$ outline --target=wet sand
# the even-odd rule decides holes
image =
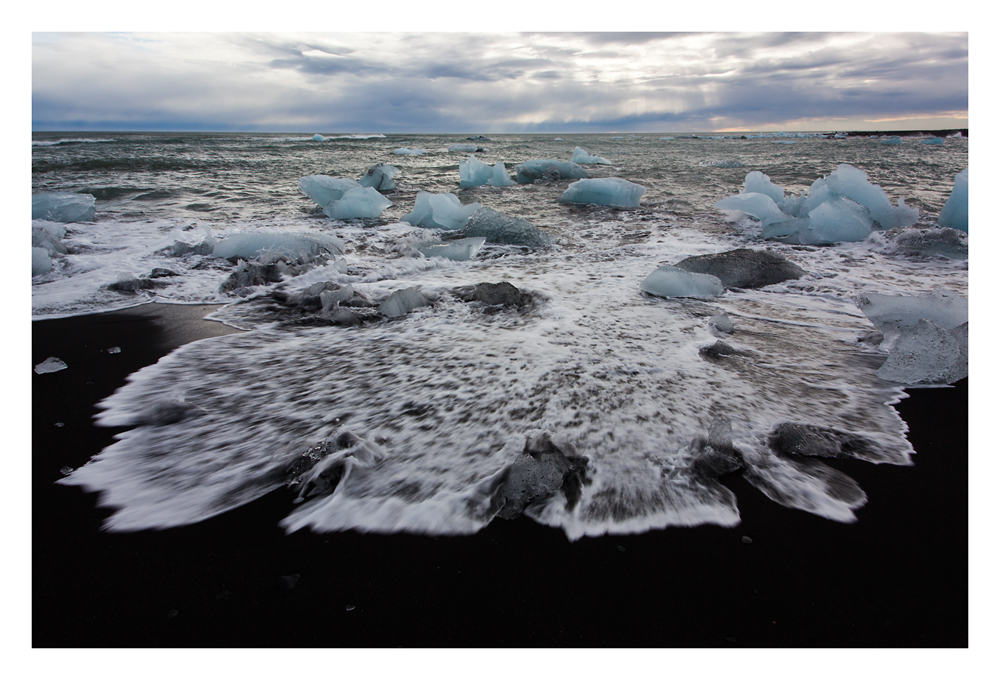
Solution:
[[[496,520],[473,537],[434,537],[404,535],[284,533],[277,525],[290,509],[292,496],[282,489],[238,509],[189,527],[124,534],[108,534],[99,529],[109,510],[95,507],[97,495],[55,484],[64,466],[77,468],[112,442],[117,429],[93,427],[94,405],[123,384],[128,375],[188,341],[234,330],[200,318],[213,307],[155,304],[119,312],[32,322],[32,366],[53,355],[67,362],[69,369],[32,377],[32,646],[37,647],[796,647],[965,647],[969,645],[968,404],[967,379],[952,388],[914,390],[896,407],[909,425],[916,465],[907,468],[840,460],[828,463],[856,479],[870,499],[854,524],[841,524],[776,505],[735,474],[722,480],[737,495],[742,521],[735,529],[706,526],[568,541],[563,533],[526,519]]]

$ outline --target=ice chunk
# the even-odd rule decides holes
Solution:
[[[559,198],[561,202],[594,204],[611,206],[621,208],[635,208],[639,207],[641,197],[646,190],[644,186],[618,178],[595,178],[591,179],[582,179],[572,183]]]
[[[234,234],[218,242],[213,249],[213,256],[228,259],[238,258],[248,260],[257,258],[262,259],[284,257],[296,260],[310,261],[314,258],[338,254],[343,251],[344,244],[340,239],[327,235],[280,232],[255,232]]]
[[[485,185],[492,176],[492,168],[474,156],[470,156],[468,161],[459,161],[460,187],[472,187]]]
[[[760,251],[741,248],[735,250],[712,254],[689,257],[677,263],[676,267],[695,273],[710,274],[717,277],[723,285],[729,288],[747,288],[754,289],[792,279],[797,279],[804,275],[805,271],[779,254],[767,250]]]
[[[912,228],[901,231],[891,242],[891,246],[895,251],[905,255],[914,256],[941,256],[960,259],[968,258],[968,236],[966,232],[951,228],[943,227],[939,228],[924,229]]]
[[[32,195],[32,219],[42,219],[54,222],[75,222],[88,221],[94,219],[96,198],[89,194],[83,194],[64,192],[46,192]]]
[[[881,379],[907,384],[946,384],[953,383],[968,376],[968,321],[948,331],[928,319],[920,319],[914,326],[904,331],[897,340],[886,361],[876,373]]]
[[[951,292],[938,290],[931,293],[917,296],[893,296],[877,294],[867,294],[858,298],[857,305],[873,324],[883,333],[884,339],[881,346],[882,350],[891,350],[900,336],[907,330],[914,327],[922,319],[930,320],[943,329],[950,330],[968,321],[968,300]]]
[[[428,303],[421,293],[418,287],[399,290],[394,292],[379,305],[378,310],[382,314],[391,318],[396,318],[404,316],[412,310],[419,307],[426,306]]]
[[[722,334],[730,334],[734,332],[735,328],[731,319],[726,312],[710,317],[709,324],[710,328]]]
[[[753,171],[746,175],[743,185],[744,188],[742,193],[754,193],[768,195],[776,204],[780,204],[784,197],[784,189],[772,183],[769,176],[759,171]]]
[[[406,147],[402,147],[395,150],[393,153],[397,155],[421,155],[426,153],[426,150],[422,149],[410,149]]]
[[[658,268],[645,278],[640,285],[640,289],[648,293],[662,297],[713,297],[723,295],[724,287],[718,278],[711,275],[694,273],[669,265],[665,265]]]
[[[921,144],[934,145],[944,145],[944,139],[936,136],[921,140]]]
[[[968,232],[968,186],[969,170],[967,167],[956,176],[954,187],[939,216],[938,221],[939,225]]]
[[[32,225],[32,246],[45,249],[49,256],[54,256],[57,254],[63,254],[67,253],[67,249],[54,234],[43,226]]]
[[[49,357],[44,361],[34,366],[34,372],[37,374],[42,374],[56,372],[68,368],[67,364],[61,360],[55,357]]]
[[[485,237],[488,242],[536,247],[544,247],[551,243],[551,237],[525,219],[507,216],[487,207],[481,207],[471,216],[465,226],[464,232],[465,236],[474,236]]]
[[[858,204],[841,197],[838,197],[823,203],[809,213],[809,227],[798,232],[799,237],[795,242],[805,244],[824,244],[865,240],[872,231],[873,221],[868,212]]]
[[[841,164],[826,180],[826,185],[833,194],[851,199],[866,208],[873,219],[879,222],[881,228],[888,229],[913,225],[918,220],[918,211],[905,205],[902,199],[898,199],[898,207],[893,207],[886,193],[880,186],[871,184],[865,172],[849,164]]]
[[[417,250],[427,257],[440,257],[452,260],[463,261],[473,259],[486,241],[484,237],[473,237],[454,240],[442,243],[432,243],[418,245]]]
[[[358,182],[347,178],[335,178],[324,175],[313,175],[300,178],[298,188],[300,192],[307,196],[323,208],[332,201],[340,199],[347,190],[363,186]]]
[[[473,203],[463,206],[455,195],[451,193],[434,194],[421,190],[417,195],[414,210],[401,218],[402,221],[425,228],[461,229],[475,211],[481,207],[479,203]]]
[[[551,159],[532,159],[515,167],[517,183],[531,183],[540,179],[578,179],[590,177],[587,171],[581,166],[576,163]]]
[[[48,250],[43,247],[32,247],[32,277],[48,273],[52,268],[52,261]]]
[[[589,154],[580,146],[575,147],[573,156],[571,160],[573,163],[582,164],[603,164],[610,165],[611,162],[601,157]]]
[[[312,138],[313,141],[324,141],[325,139],[323,135],[319,134],[315,134]]]
[[[384,210],[392,205],[391,201],[384,197],[373,187],[359,187],[348,189],[340,199],[332,200],[323,207],[323,212],[332,219],[366,219],[377,218]]]
[[[472,153],[485,151],[484,148],[475,144],[453,144],[448,146],[448,151],[451,152],[473,152]]]
[[[515,185],[515,183],[509,176],[503,162],[499,161],[493,165],[491,177],[486,182],[488,185],[500,187]]]
[[[897,145],[902,144],[902,139],[898,136],[890,136],[890,137],[879,140],[879,144],[886,145]]]
[[[392,165],[383,162],[375,165],[369,168],[364,176],[359,180],[359,184],[363,187],[371,187],[380,192],[394,191],[397,187],[392,178],[399,174],[400,170]]]
[[[715,203],[713,207],[723,210],[738,210],[754,217],[766,225],[772,223],[787,220],[788,216],[783,213],[773,199],[766,194],[754,192],[748,192],[727,197]]]

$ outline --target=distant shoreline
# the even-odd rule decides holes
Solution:
[[[808,134],[827,135],[842,134],[850,137],[880,135],[907,137],[935,136],[946,137],[960,132],[963,137],[968,137],[968,128],[949,129],[832,131],[828,130],[798,131],[722,131],[678,132],[660,131],[626,132],[618,131],[596,132],[492,132],[483,134],[504,135],[534,135],[538,136],[561,135],[573,136],[590,135],[676,135],[682,137],[701,137],[724,134],[734,138],[756,136],[761,134],[772,135],[783,133],[788,134]],[[203,135],[226,134],[306,135],[313,135],[313,131],[265,131],[243,130],[108,130],[32,130],[33,135],[133,134],[138,135],[170,134],[175,135],[182,134]],[[375,133],[351,132],[321,132],[327,136],[341,136],[375,134],[404,137],[439,136],[467,136],[469,132],[397,132]]]

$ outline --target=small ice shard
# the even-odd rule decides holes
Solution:
[[[393,153],[397,155],[421,155],[426,153],[426,150],[422,149],[410,149],[406,147],[397,148]]]
[[[735,328],[731,318],[725,313],[721,313],[710,318],[709,322],[709,326],[711,329],[723,334],[730,334],[734,332]]]
[[[494,164],[490,178],[486,182],[487,185],[500,187],[509,186],[516,184],[510,177],[503,162],[499,161]]]
[[[43,374],[55,372],[68,368],[67,364],[61,360],[55,357],[49,357],[44,361],[34,366],[34,372],[37,374]]]
[[[363,187],[371,187],[380,192],[394,191],[397,187],[392,178],[399,174],[400,170],[392,165],[383,162],[374,165],[367,170],[365,175],[359,180],[359,184]]]
[[[601,164],[610,165],[611,162],[599,156],[589,154],[580,146],[575,147],[573,156],[570,160],[574,163],[581,164]]]
[[[464,261],[472,259],[480,250],[487,239],[481,237],[465,238],[439,243],[422,244],[417,247],[418,251],[428,258],[437,257],[458,261]]]
[[[551,238],[544,232],[524,219],[506,216],[488,207],[481,207],[471,215],[464,228],[464,235],[485,237],[487,242],[494,243],[518,245],[533,247],[543,247],[551,244]]]
[[[531,183],[537,180],[578,179],[589,177],[588,171],[576,163],[551,159],[532,159],[515,167],[517,183]]]
[[[353,188],[361,187],[360,183],[352,179],[344,178],[336,178],[325,175],[313,175],[300,178],[298,185],[298,190],[323,208],[332,201],[340,199],[345,192]]]
[[[398,290],[394,292],[379,305],[378,310],[382,314],[391,318],[396,318],[404,316],[412,310],[429,304],[421,293],[419,287],[412,287],[406,289]]]
[[[285,257],[298,261],[309,262],[316,258],[328,257],[343,252],[344,244],[340,239],[328,235],[281,232],[256,232],[233,234],[220,241],[215,245],[212,253],[214,257],[229,259],[274,259],[280,257]]]
[[[658,268],[646,277],[640,285],[640,289],[648,293],[662,297],[713,297],[723,295],[724,287],[718,278],[713,275],[693,273],[667,264]]]
[[[559,198],[559,202],[605,205],[620,208],[635,208],[639,207],[641,197],[646,190],[644,186],[618,178],[594,178],[592,179],[582,179],[572,183]]]
[[[879,378],[905,384],[949,384],[968,377],[968,322],[947,330],[926,319],[921,319],[912,327],[903,332],[896,341],[886,361],[877,372]]]
[[[944,145],[944,139],[936,136],[925,139],[920,142],[921,144],[934,145]]]
[[[938,225],[968,232],[968,186],[969,170],[967,167],[956,176],[954,187],[939,216]]]
[[[64,192],[44,192],[32,195],[32,220],[41,219],[56,222],[79,222],[92,220],[95,215],[95,207],[96,199],[93,195]]]
[[[414,210],[399,219],[422,228],[461,229],[475,212],[482,206],[478,203],[471,203],[464,206],[460,203],[458,197],[451,193],[434,194],[424,191],[419,191],[416,197]]]
[[[359,187],[346,190],[341,198],[330,201],[323,208],[324,214],[333,219],[371,219],[379,217],[384,210],[392,205],[391,201],[382,195],[373,187]]]
[[[453,144],[448,146],[448,152],[470,152],[472,153],[485,151],[485,149],[475,144]]]
[[[758,288],[792,279],[797,279],[804,275],[805,271],[779,254],[769,251],[763,251],[741,248],[720,253],[689,257],[677,263],[676,267],[692,272],[716,276],[726,288]]]
[[[314,134],[312,138],[310,138],[314,141],[320,141],[320,142],[325,140],[324,136],[320,134]]]
[[[43,275],[51,271],[53,265],[50,255],[46,248],[38,247],[32,247],[32,277]]]
[[[733,446],[733,439],[731,423],[728,418],[721,416],[713,420],[707,439],[698,436],[692,443],[694,458],[691,465],[692,470],[700,476],[713,479],[740,469],[744,466],[742,453]]]
[[[106,349],[107,353],[112,354],[116,354],[121,353],[121,348],[117,346]]]
[[[492,177],[492,171],[491,167],[477,158],[473,155],[468,158],[468,160],[459,162],[460,186],[464,188],[471,187],[481,186],[487,183]]]

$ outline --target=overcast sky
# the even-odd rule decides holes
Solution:
[[[208,130],[405,133],[616,132],[875,130],[968,127],[969,89],[968,35],[964,33],[389,33],[32,33],[32,125],[34,130]]]

